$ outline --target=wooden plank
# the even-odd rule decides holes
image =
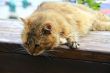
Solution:
[[[20,40],[22,30],[23,28],[22,23],[21,25],[20,21],[14,20],[0,20],[0,41],[3,42],[16,43],[21,43],[21,38]]]
[[[102,32],[98,31],[94,31],[96,32],[90,32],[90,34],[85,37],[81,38],[79,42],[80,44],[80,50],[96,51],[108,52],[109,54],[110,50],[110,45],[109,47],[110,41],[110,32],[108,31],[100,31]],[[3,42],[17,43],[20,44],[21,42],[21,33],[23,29],[23,28],[22,24],[18,21],[14,20],[0,20],[0,41]]]
[[[108,31],[97,31],[95,32],[90,32],[90,34],[85,37],[82,37],[79,42],[80,44],[80,48],[78,49],[73,50],[73,49],[66,48],[65,46],[57,48],[56,47],[56,51],[52,52],[52,51],[47,53],[49,53],[49,54],[54,56],[57,57],[63,58],[74,59],[86,60],[93,61],[105,62],[109,63],[110,61],[110,45],[109,47],[110,43],[110,32]],[[21,44],[21,40],[20,36],[23,28],[22,24],[18,21],[14,20],[0,20],[0,41],[3,42],[5,42],[3,43],[2,42],[0,46],[2,46],[3,47],[3,44],[4,44],[4,46],[7,45],[6,43]],[[9,49],[8,48],[4,47],[5,49],[0,49],[2,51],[9,51]],[[13,48],[15,46],[14,44]],[[13,51],[12,49],[11,51]]]
[[[38,56],[36,57],[28,55],[24,55],[12,53],[0,53],[0,73],[110,73],[110,65],[108,64],[100,63],[96,62],[84,61],[77,60],[63,59],[50,57]]]

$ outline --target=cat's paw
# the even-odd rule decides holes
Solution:
[[[75,41],[76,42],[73,42],[67,43],[67,46],[73,49],[77,48],[75,49],[79,48],[80,44]]]

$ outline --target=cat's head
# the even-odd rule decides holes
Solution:
[[[54,47],[58,44],[58,36],[53,32],[55,32],[54,29],[53,23],[54,24],[52,21],[43,19],[45,17],[41,18],[43,17],[32,17],[28,19],[25,19],[21,18],[22,22],[23,20],[24,25],[24,29],[22,33],[22,38],[23,44],[26,49],[29,53],[29,54],[34,55],[39,55],[43,53],[44,51],[49,50]]]

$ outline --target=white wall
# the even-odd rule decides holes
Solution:
[[[28,0],[30,1],[32,5],[25,9],[22,7],[22,3],[20,2],[23,0],[14,0],[16,3],[16,7],[17,5],[16,10],[16,15],[20,17],[24,17],[24,18],[30,15],[37,7],[41,2],[48,1],[64,1],[62,0]],[[6,6],[4,2],[8,1],[10,0],[0,0],[0,19],[7,19],[9,16],[10,15],[9,8],[10,7]]]

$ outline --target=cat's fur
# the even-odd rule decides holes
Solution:
[[[24,23],[24,29],[22,37],[23,43],[29,53],[33,55],[38,55],[42,53],[46,50],[50,50],[57,46],[61,44],[64,44],[64,40],[67,40],[67,45],[71,48],[77,48],[79,46],[78,41],[79,37],[82,36],[86,35],[90,30],[110,30],[110,18],[107,16],[97,11],[95,11],[83,5],[78,4],[74,5],[73,5],[69,3],[65,3],[61,2],[61,3],[50,2],[46,2],[39,5],[39,6],[32,14],[31,16],[26,19],[22,19],[22,20]]]

